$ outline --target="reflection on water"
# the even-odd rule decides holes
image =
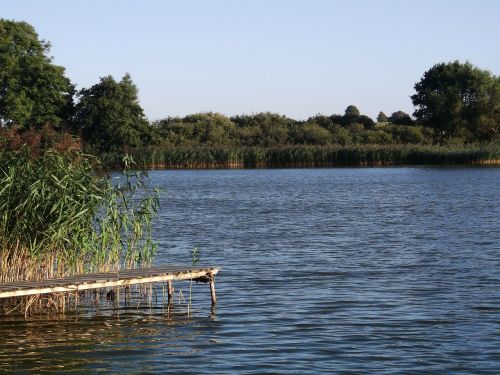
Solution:
[[[0,329],[0,371],[12,372],[107,373],[293,373],[297,372],[396,373],[452,373],[497,374],[500,367],[500,232],[497,227],[500,214],[500,168],[347,168],[343,169],[198,171],[155,171],[151,177],[164,188],[162,199],[163,209],[156,226],[156,234],[160,241],[159,263],[189,263],[192,246],[200,246],[202,263],[222,266],[217,278],[218,306],[215,314],[210,311],[210,298],[208,285],[195,285],[193,291],[194,314],[189,318],[183,309],[168,315],[161,309],[131,309],[117,311],[107,306],[56,320],[25,321],[18,318],[3,320]],[[187,295],[188,283],[175,285]]]
[[[50,319],[33,318],[27,321],[16,318],[4,319],[1,330],[4,334],[0,354],[0,371],[16,372],[29,370],[36,373],[45,372],[95,372],[101,370],[107,372],[143,372],[150,366],[154,368],[159,356],[177,357],[182,356],[191,356],[201,351],[204,345],[212,345],[218,341],[209,335],[217,324],[215,310],[209,309],[204,312],[195,310],[193,315],[188,315],[185,309],[175,306],[168,311],[162,307],[155,306],[138,309],[132,308],[116,310],[112,305],[98,310],[75,313]]]

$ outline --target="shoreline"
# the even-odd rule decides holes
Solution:
[[[161,146],[127,149],[120,151],[98,155],[106,168],[119,168],[122,164],[123,155],[128,155],[134,160],[138,167],[145,169],[241,169],[284,168],[321,168],[344,167],[371,167],[417,165],[482,165],[493,166],[500,165],[500,146],[494,145],[466,147],[446,147],[426,145],[386,145],[319,146],[299,145],[293,145],[281,147],[221,147],[204,145],[191,147],[175,146]]]
[[[150,170],[238,170],[265,169],[313,169],[336,168],[355,168],[398,167],[425,166],[455,166],[484,167],[500,167],[500,159],[494,160],[483,160],[467,162],[449,162],[427,163],[418,163],[370,162],[354,164],[345,163],[341,164],[321,165],[300,164],[290,165],[286,165],[268,166],[264,165],[252,166],[247,166],[243,163],[217,164],[196,164],[192,163],[169,165],[164,164],[146,165],[139,165],[143,168]]]

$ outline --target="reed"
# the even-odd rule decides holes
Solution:
[[[129,150],[141,167],[151,169],[159,168],[172,169],[254,168],[330,167],[335,166],[393,165],[418,164],[498,164],[500,160],[500,146],[496,144],[485,146],[464,146],[456,147],[446,146],[390,144],[392,145],[367,145],[321,146],[295,145],[276,147],[213,147],[200,145],[196,147],[181,147],[165,146],[147,147]],[[104,159],[109,166],[116,166],[120,160],[120,154],[107,154]]]
[[[137,267],[150,264],[156,252],[156,247],[151,236],[151,221],[158,209],[158,193],[145,184],[146,175],[133,170],[133,159],[124,157],[125,172],[114,180],[96,175],[97,160],[76,151],[64,154],[49,149],[34,158],[29,149],[23,148],[17,151],[0,153],[0,282],[10,282],[68,276],[76,273],[95,272]],[[0,301],[2,305],[15,303],[22,307],[39,305],[32,298],[21,301]],[[57,304],[65,303],[63,298],[58,300]]]
[[[198,247],[194,247],[191,254],[192,265],[193,267],[197,265],[199,263],[200,259],[200,253]],[[193,280],[192,278],[190,279],[189,292],[188,312],[188,316],[189,315],[191,314],[192,298],[192,288]]]

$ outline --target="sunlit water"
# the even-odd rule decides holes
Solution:
[[[154,228],[161,247],[156,263],[189,263],[193,246],[200,247],[202,263],[221,266],[217,280],[218,306],[211,312],[208,285],[197,285],[193,290],[195,311],[191,319],[182,314],[167,316],[161,310],[128,310],[117,313],[108,311],[103,301],[103,311],[56,320],[26,322],[20,318],[5,319],[0,326],[0,372],[163,373],[413,373],[500,374],[500,168],[348,168],[334,169],[184,171],[156,171],[151,173],[153,182],[163,188],[161,215]],[[186,295],[189,284],[179,283],[175,287]]]

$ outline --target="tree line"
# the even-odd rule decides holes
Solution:
[[[27,23],[0,19],[0,131],[4,138],[19,142],[30,137],[41,142],[52,142],[50,136],[71,143],[62,134],[77,136],[87,150],[99,154],[153,146],[176,147],[218,146],[223,147],[273,147],[303,145],[390,145],[394,144],[453,145],[496,143],[500,137],[500,78],[467,62],[439,63],[427,70],[415,85],[415,94],[410,97],[416,109],[412,116],[402,111],[396,111],[388,116],[381,111],[375,120],[363,114],[353,105],[348,106],[343,114],[315,115],[301,122],[276,113],[261,113],[228,117],[218,113],[201,113],[180,117],[170,117],[152,122],[148,121],[138,100],[138,90],[128,73],[119,81],[107,75],[91,87],[78,90],[66,75],[64,67],[56,65],[49,55],[50,43],[40,39],[34,28]]]

